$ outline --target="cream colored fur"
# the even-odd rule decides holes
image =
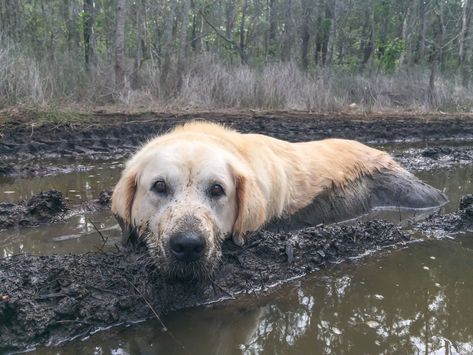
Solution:
[[[188,149],[206,147],[202,152],[205,156],[184,161],[178,167],[183,171],[197,171],[210,161],[219,160],[220,164],[213,167],[224,171],[228,165],[229,179],[233,180],[235,192],[227,202],[234,205],[230,210],[236,209],[235,215],[227,213],[228,220],[224,221],[225,226],[218,226],[233,235],[235,243],[242,244],[246,233],[261,228],[265,223],[274,219],[289,216],[308,205],[322,192],[331,188],[344,186],[364,176],[368,176],[382,169],[402,169],[387,153],[371,148],[355,141],[336,139],[299,143],[291,143],[259,134],[242,134],[219,125],[205,122],[192,122],[176,128],[169,133],[155,138],[145,145],[127,164],[122,176],[115,189],[112,200],[112,211],[122,222],[122,229],[134,224],[138,229],[147,221],[142,210],[142,205],[153,208],[152,204],[144,203],[147,193],[137,194],[143,173],[149,165],[160,165],[160,161],[155,161],[156,155],[170,146],[175,146],[175,156],[171,158],[179,161],[180,144]],[[212,214],[212,209],[208,208],[208,213]]]

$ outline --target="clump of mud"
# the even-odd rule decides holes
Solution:
[[[417,223],[414,227],[415,229],[419,230],[425,234],[437,236],[441,237],[447,234],[463,232],[469,231],[473,231],[473,194],[469,194],[462,197],[460,201],[459,208],[457,212],[444,215],[438,214],[431,216],[425,220]]]
[[[469,194],[467,195],[466,195],[461,198],[459,206],[460,210],[473,210],[473,194]]]
[[[0,203],[0,229],[4,229],[19,226],[34,226],[45,223],[49,223],[61,218],[68,209],[66,205],[65,200],[61,192],[54,190],[50,190],[45,192],[41,192],[35,195],[28,200],[16,204],[12,203]]]

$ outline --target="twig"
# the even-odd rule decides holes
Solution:
[[[91,219],[88,219],[88,220],[92,225],[97,232],[101,238],[103,242],[102,247],[101,245],[100,250],[103,248],[108,240],[108,236],[107,238],[104,237],[102,233]]]
[[[212,283],[212,285],[217,287],[223,292],[233,299],[235,299],[235,296],[229,291],[217,283],[212,279],[210,279]],[[215,290],[214,291],[215,293]]]
[[[167,332],[169,330],[168,329],[163,322],[154,308],[141,292],[131,281],[127,280],[134,289],[137,292],[154,314],[156,318],[161,324],[162,325],[163,331]],[[184,349],[184,345],[179,341],[177,339],[172,333],[173,332],[169,332],[170,335],[177,344],[183,349]]]

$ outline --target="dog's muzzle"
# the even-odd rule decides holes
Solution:
[[[179,232],[173,235],[170,239],[169,244],[170,250],[172,254],[177,260],[182,262],[189,263],[196,261],[202,257],[205,254],[206,244],[205,238],[199,233],[190,231],[192,232]]]

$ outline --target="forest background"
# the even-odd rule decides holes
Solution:
[[[0,109],[23,107],[90,109],[105,106],[125,107],[136,110],[219,109],[305,110],[319,112],[333,112],[351,110],[386,112],[469,112],[473,111],[472,68],[473,36],[471,26],[472,0],[240,0],[231,1],[199,0],[160,1],[144,0],[0,0]]]

